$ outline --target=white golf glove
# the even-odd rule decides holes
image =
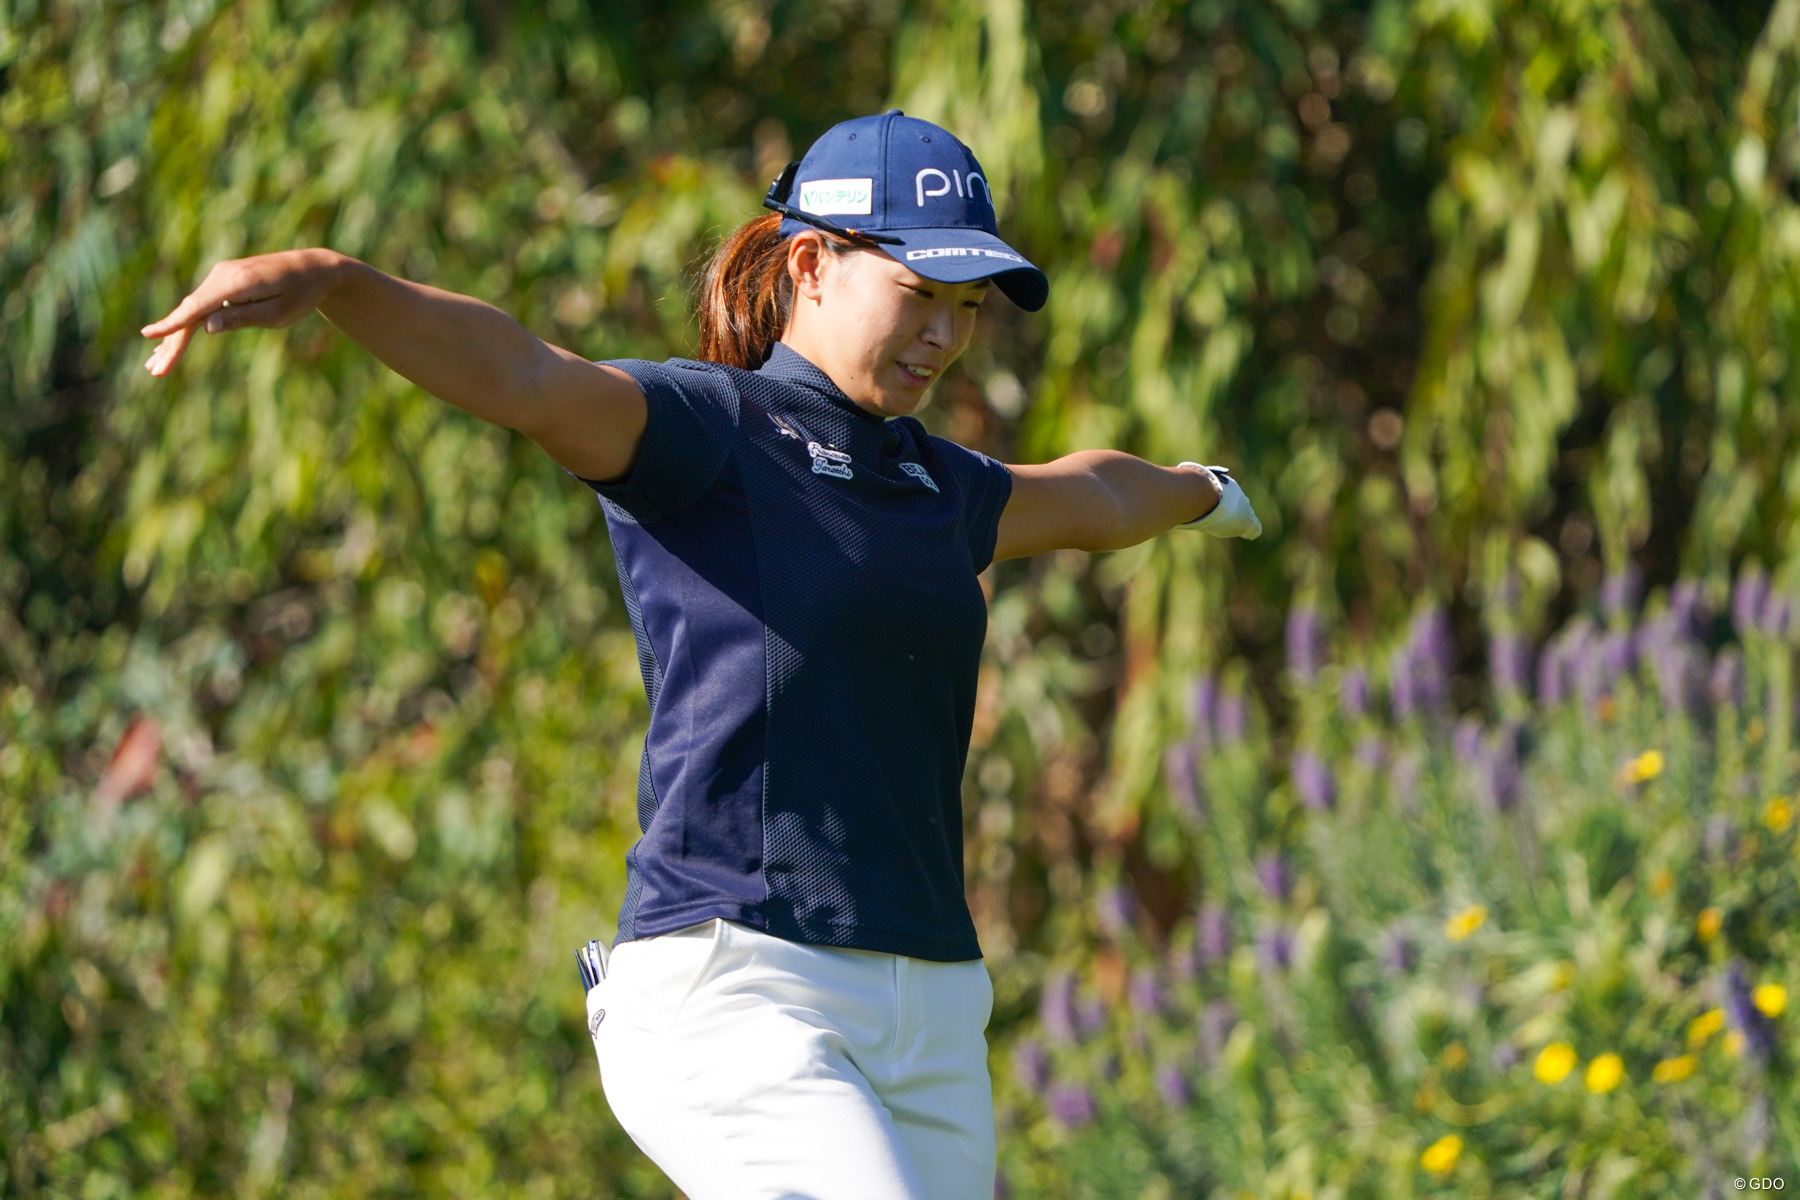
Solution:
[[[1206,466],[1191,462],[1182,462],[1178,466],[1199,468],[1212,472],[1223,490],[1216,506],[1203,516],[1184,523],[1181,527],[1203,532],[1220,538],[1237,537],[1254,540],[1261,534],[1262,526],[1241,486],[1229,475],[1228,468],[1220,466]]]

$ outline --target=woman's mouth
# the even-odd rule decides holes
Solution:
[[[918,387],[926,387],[935,376],[936,368],[898,362],[897,366],[903,378],[909,383]]]

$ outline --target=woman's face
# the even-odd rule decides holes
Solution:
[[[988,280],[951,285],[923,278],[880,251],[864,248],[841,254],[828,251],[820,234],[802,233],[793,237],[788,266],[794,289],[793,311],[782,340],[826,372],[847,396],[865,410],[884,417],[904,415],[917,408],[930,385],[967,349],[979,309],[991,289]]]

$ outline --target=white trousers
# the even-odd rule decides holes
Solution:
[[[773,937],[732,922],[714,920],[670,934],[623,943],[613,952],[605,978],[588,993],[587,1004],[605,1096],[624,1130],[691,1200],[992,1200],[995,1183],[995,1134],[985,1035],[994,995],[984,962],[941,963],[878,952],[819,947]]]

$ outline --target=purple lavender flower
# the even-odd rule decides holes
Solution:
[[[1760,627],[1763,632],[1777,639],[1785,639],[1792,624],[1793,606],[1789,596],[1783,592],[1775,591],[1770,593],[1763,604],[1760,616]]]
[[[1204,815],[1204,806],[1197,769],[1195,748],[1191,743],[1177,743],[1167,750],[1164,757],[1165,774],[1172,802],[1177,811],[1198,822]]]
[[[1483,749],[1481,759],[1483,793],[1493,809],[1499,812],[1510,811],[1517,801],[1522,783],[1519,756],[1519,726],[1515,723],[1508,723],[1492,733]]]
[[[1700,581],[1688,578],[1676,581],[1670,592],[1668,611],[1678,632],[1685,636],[1698,639],[1705,637],[1711,616]]]
[[[1387,757],[1386,748],[1379,735],[1371,733],[1363,736],[1359,741],[1355,751],[1354,760],[1359,767],[1372,772],[1380,770]]]
[[[1623,571],[1608,574],[1602,581],[1600,596],[1602,612],[1609,618],[1628,618],[1635,608],[1641,592],[1642,582],[1642,573],[1635,563],[1628,563]]]
[[[1201,905],[1196,924],[1195,948],[1201,965],[1210,967],[1223,962],[1230,954],[1232,942],[1230,920],[1223,906],[1210,901]]]
[[[1504,1072],[1509,1070],[1519,1062],[1521,1055],[1518,1045],[1509,1039],[1502,1039],[1493,1046],[1490,1055],[1490,1064],[1496,1072]]]
[[[1561,641],[1554,641],[1547,645],[1538,661],[1537,678],[1537,693],[1541,704],[1547,708],[1561,704],[1567,696],[1567,665]]]
[[[1441,607],[1433,605],[1420,614],[1414,624],[1412,661],[1414,676],[1415,697],[1421,708],[1431,711],[1441,710],[1448,701],[1449,683],[1453,667],[1454,648],[1448,616]]]
[[[1341,713],[1346,720],[1354,720],[1362,716],[1367,710],[1369,702],[1369,679],[1364,669],[1352,667],[1346,670],[1341,677],[1339,692]]]
[[[1003,1170],[996,1170],[995,1180],[994,1200],[1011,1200],[1013,1192],[1009,1179]]]
[[[1235,1024],[1235,1015],[1229,1002],[1222,999],[1215,999],[1203,1008],[1198,1017],[1198,1028],[1197,1047],[1200,1064],[1203,1069],[1211,1069],[1217,1062]]]
[[[1631,671],[1636,662],[1635,639],[1628,631],[1615,631],[1606,635],[1601,643],[1601,657],[1608,688]]]
[[[1171,946],[1167,962],[1170,978],[1178,983],[1190,984],[1198,978],[1200,966],[1195,946],[1191,942],[1181,941]]]
[[[1410,973],[1418,963],[1416,949],[1411,939],[1403,929],[1391,928],[1383,935],[1379,956],[1381,967],[1391,977]]]
[[[1298,683],[1308,684],[1318,675],[1324,652],[1324,634],[1317,611],[1309,605],[1301,604],[1291,609],[1285,626],[1285,645],[1288,668]]]
[[[1106,1024],[1107,1014],[1105,1006],[1099,997],[1092,995],[1083,995],[1076,1000],[1074,1015],[1076,1030],[1083,1040],[1093,1037],[1103,1029]]]
[[[1503,698],[1520,698],[1527,694],[1531,672],[1531,648],[1527,638],[1516,632],[1509,631],[1494,635],[1489,645],[1490,673],[1496,693]]]
[[[1579,648],[1572,660],[1575,690],[1583,711],[1591,712],[1601,696],[1607,693],[1612,683],[1608,670],[1607,639],[1584,636],[1578,644]]]
[[[1039,1009],[1039,1021],[1049,1041],[1056,1045],[1072,1044],[1076,1038],[1073,1004],[1075,981],[1070,971],[1060,969],[1051,972],[1045,981]]]
[[[1159,1096],[1167,1108],[1179,1110],[1184,1109],[1191,1103],[1192,1097],[1190,1086],[1186,1078],[1180,1070],[1172,1064],[1162,1064],[1155,1070],[1155,1085]]]
[[[1464,717],[1457,722],[1452,735],[1452,745],[1453,753],[1458,762],[1466,764],[1473,763],[1480,750],[1483,730],[1480,721],[1472,717]]]
[[[1732,614],[1734,623],[1740,635],[1750,630],[1759,628],[1764,604],[1768,596],[1769,582],[1767,574],[1760,566],[1753,565],[1740,572],[1733,589],[1732,598]]]
[[[1247,732],[1248,720],[1246,698],[1241,690],[1234,688],[1221,693],[1218,699],[1215,720],[1215,727],[1219,742],[1223,745],[1232,745],[1242,741]]]
[[[1100,931],[1109,938],[1116,941],[1123,940],[1131,930],[1135,911],[1135,898],[1127,885],[1119,884],[1101,889],[1095,900],[1095,918]]]
[[[1730,1028],[1742,1033],[1746,1047],[1758,1063],[1766,1067],[1773,1056],[1776,1045],[1775,1032],[1767,1017],[1754,1005],[1751,988],[1741,961],[1734,958],[1728,966],[1724,982],[1724,1008]]]
[[[1695,711],[1704,689],[1707,672],[1705,651],[1694,643],[1684,638],[1674,643],[1660,648],[1652,655],[1664,707],[1668,712],[1689,713]]]
[[[1398,722],[1411,718],[1419,709],[1419,699],[1413,675],[1410,648],[1403,645],[1393,652],[1389,659],[1389,688],[1390,702],[1394,718]]]
[[[1052,1116],[1065,1127],[1072,1130],[1085,1126],[1093,1121],[1095,1114],[1093,1097],[1086,1087],[1077,1083],[1058,1081],[1048,1088],[1047,1105]]]
[[[1218,686],[1216,678],[1209,672],[1202,672],[1195,680],[1192,691],[1193,705],[1193,740],[1197,748],[1203,750],[1209,746],[1213,737],[1215,725],[1215,712],[1218,696]]]
[[[1027,1039],[1015,1045],[1012,1055],[1014,1077],[1021,1089],[1035,1094],[1042,1092],[1049,1078],[1049,1058],[1042,1045],[1034,1039]]]
[[[1336,796],[1335,780],[1329,767],[1321,757],[1310,748],[1304,748],[1295,755],[1291,772],[1296,789],[1303,803],[1313,812],[1324,812],[1332,809]]]
[[[1742,653],[1735,647],[1726,647],[1715,659],[1709,682],[1709,691],[1714,703],[1723,706],[1741,706],[1744,698],[1744,675]]]
[[[1133,1011],[1140,1016],[1155,1016],[1161,1012],[1163,1003],[1162,987],[1156,971],[1148,967],[1140,967],[1132,973],[1127,992],[1128,1000]]]
[[[1267,894],[1276,901],[1285,901],[1289,895],[1290,879],[1285,861],[1279,851],[1269,851],[1258,857],[1256,864],[1256,872],[1259,882]]]
[[[1294,946],[1292,934],[1283,928],[1274,927],[1264,930],[1258,934],[1256,946],[1259,959],[1267,969],[1285,970],[1292,966]]]

